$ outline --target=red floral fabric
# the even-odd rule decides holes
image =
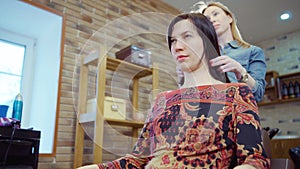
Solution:
[[[110,162],[99,164],[99,168],[134,169],[146,168],[147,169],[190,169],[194,168],[217,169],[221,169],[232,168],[237,165],[244,164],[249,164],[261,169],[266,169],[270,167],[270,161],[267,157],[262,145],[261,133],[261,129],[258,112],[257,104],[249,87],[245,84],[233,83],[228,84],[223,84],[202,86],[180,89],[172,91],[160,93],[157,97],[151,112],[148,116],[139,138],[135,145],[133,152],[119,159]]]

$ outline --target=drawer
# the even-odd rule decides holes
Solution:
[[[126,118],[126,101],[123,99],[116,98],[110,97],[106,96],[108,97],[105,97],[104,106],[104,117],[107,118],[112,119],[116,119],[125,120]]]
[[[125,120],[126,118],[126,101],[123,99],[115,98],[106,96],[104,102],[104,113],[103,113],[105,118],[114,119]],[[97,106],[97,102],[96,98],[94,98],[87,101],[87,112],[96,112]]]

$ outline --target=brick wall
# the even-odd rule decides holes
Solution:
[[[285,103],[274,105],[263,106],[259,107],[260,114],[261,118],[261,123],[263,127],[277,128],[281,129],[278,135],[300,135],[300,112],[299,114],[300,106],[300,102],[293,102],[291,103]]]
[[[39,169],[69,169],[73,167],[73,159],[75,134],[77,94],[78,90],[78,75],[80,71],[77,64],[82,55],[82,50],[89,39],[99,45],[104,38],[116,40],[116,34],[121,40],[110,49],[108,54],[113,56],[113,53],[130,44],[136,44],[145,48],[152,49],[153,61],[158,62],[160,69],[160,90],[168,90],[176,87],[176,81],[175,64],[168,51],[165,42],[165,38],[164,34],[149,34],[145,33],[128,37],[124,39],[124,30],[134,31],[136,28],[120,26],[116,29],[108,31],[105,37],[93,36],[97,31],[118,18],[144,12],[160,12],[170,14],[176,14],[180,12],[165,4],[158,0],[56,0],[32,0],[64,13],[66,20],[65,38],[64,53],[62,65],[62,81],[60,95],[60,105],[58,125],[58,133],[56,153],[55,157],[41,157],[39,160]],[[299,71],[299,56],[300,31],[262,42],[258,45],[265,49],[268,65],[268,69],[273,68],[281,74],[289,73]],[[260,107],[263,126],[277,127],[281,122],[283,133],[288,133],[288,131],[295,131],[288,128],[289,124],[295,125],[295,130],[299,131],[300,127],[297,121],[292,119],[299,119],[296,111],[287,111],[287,107],[291,110],[299,110],[299,103],[287,104]],[[104,161],[117,158],[119,154],[124,154],[130,151],[130,147],[124,147],[113,143],[113,140],[119,140],[126,141],[129,145],[132,139],[126,136],[131,134],[131,129],[124,127],[119,127],[113,128],[106,126],[105,134],[110,136],[104,138],[104,147],[107,147],[104,157]],[[139,24],[138,29],[151,29],[162,32],[167,26],[167,19],[161,18],[153,18],[152,22],[153,26]],[[141,111],[145,110],[149,107],[147,103],[149,92],[149,86],[150,80],[146,78],[141,83],[144,87],[140,89],[142,99],[140,101],[142,104]],[[86,139],[84,153],[84,164],[88,164],[92,162],[92,141],[90,135],[86,135]],[[92,87],[95,83],[96,75],[92,73],[89,83]],[[89,92],[90,97],[94,97],[95,91],[95,85]],[[111,82],[109,78],[107,84],[108,86]],[[284,68],[283,64],[288,65]]]
[[[259,43],[257,45],[263,48],[266,56],[267,66],[267,71],[277,71],[281,75],[298,72],[300,71],[300,30],[293,32],[289,33],[272,38]],[[265,126],[276,127],[281,130],[280,134],[285,135],[300,135],[300,116],[299,112],[300,104],[298,101],[293,103],[287,103],[275,105],[266,106],[262,106],[259,108],[262,119],[262,125]]]
[[[54,157],[39,157],[39,169],[68,169],[73,168],[75,134],[77,97],[78,92],[79,74],[80,70],[78,66],[80,59],[86,51],[86,45],[89,40],[92,44],[100,45],[111,42],[116,42],[108,51],[109,56],[114,57],[115,52],[131,44],[135,44],[147,49],[152,49],[153,62],[159,62],[160,74],[159,83],[160,90],[168,90],[176,87],[176,80],[175,63],[168,50],[165,40],[166,27],[169,21],[169,17],[155,17],[149,12],[156,13],[165,13],[171,16],[180,12],[158,0],[61,0],[32,0],[61,12],[65,15],[66,20],[64,54],[62,64],[62,76],[60,96],[60,107],[58,121],[58,132],[56,154]],[[125,135],[130,135],[131,129],[124,127],[119,127],[113,128],[106,126],[105,134],[110,136],[104,138],[104,146],[109,148],[105,153],[104,160],[115,159],[120,154],[124,154],[130,151],[130,146],[126,147],[114,144],[113,140],[121,140],[130,143],[131,139]],[[150,106],[148,105],[149,85],[152,81],[147,78],[141,80],[140,96],[145,99],[138,100],[145,106],[140,106],[141,111],[145,110]],[[124,16],[131,18],[130,22],[124,25],[114,25],[113,29],[106,30],[105,34],[94,35],[102,28],[116,20]],[[84,154],[84,164],[88,164],[92,162],[92,146],[93,142],[90,138],[91,136],[87,134],[85,144]],[[95,85],[96,75],[92,73],[88,83],[92,86],[89,92],[89,97],[94,97],[96,89]],[[144,33],[126,36],[128,32],[140,31]],[[149,14],[132,18],[131,16],[137,14],[146,12],[150,13]],[[108,78],[107,85],[111,84],[111,79]],[[91,128],[87,127],[87,132],[90,133]],[[107,95],[111,94],[108,91]],[[97,68],[91,68],[92,70]]]
[[[273,70],[278,72],[280,74],[278,75],[283,75],[300,71],[300,30],[298,31],[278,36],[271,39],[266,40],[257,44],[264,49],[266,57],[267,65],[267,70],[269,71]]]

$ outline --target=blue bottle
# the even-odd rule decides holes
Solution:
[[[23,104],[23,99],[21,94],[19,93],[15,98],[14,102],[13,107],[12,117],[17,120],[20,121],[21,121],[22,116]]]

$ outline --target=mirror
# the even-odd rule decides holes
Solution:
[[[56,144],[57,126],[60,97],[61,64],[62,60],[64,43],[64,33],[65,21],[62,14],[52,9],[28,0],[24,0],[20,1],[16,0],[2,0],[0,3],[0,39],[7,41],[13,36],[17,36],[30,41],[32,49],[26,47],[26,51],[23,68],[21,93],[23,96],[23,111],[21,124],[21,128],[27,129],[30,128],[41,131],[41,135],[39,153],[46,156],[54,156],[56,152]],[[8,112],[7,117],[11,117],[11,112]],[[31,61],[25,60],[31,57]]]

